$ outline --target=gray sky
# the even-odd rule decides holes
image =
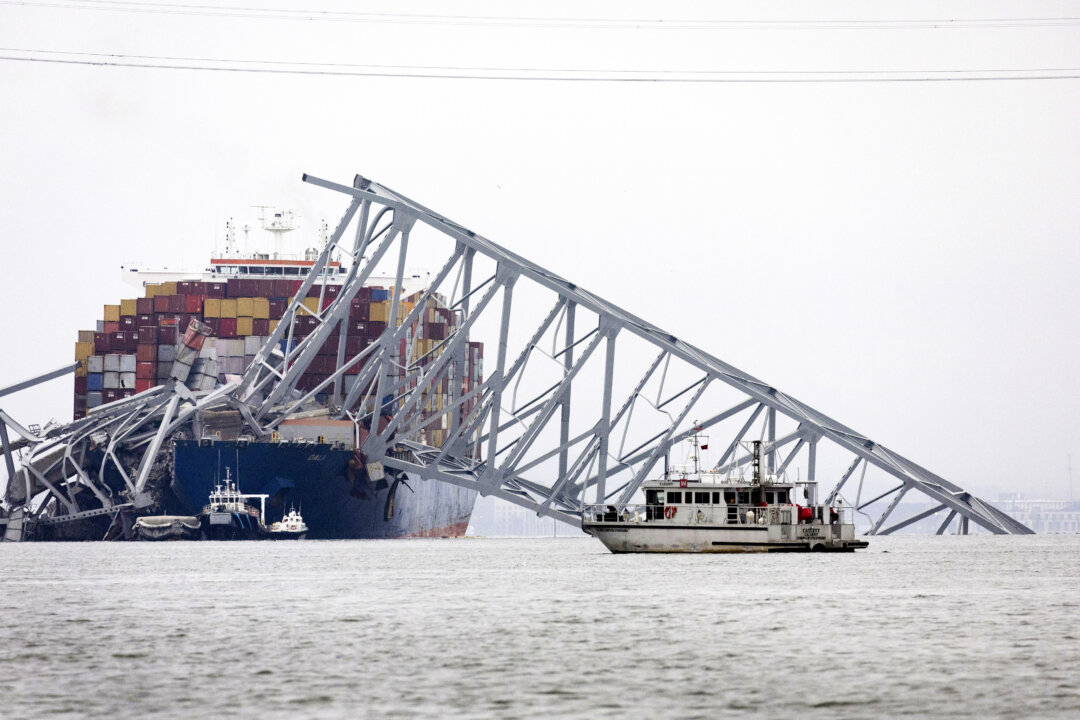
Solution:
[[[91,329],[103,305],[132,295],[119,281],[120,265],[132,262],[196,266],[206,260],[228,217],[252,217],[250,205],[279,204],[301,210],[307,238],[322,216],[333,223],[345,207],[339,196],[300,183],[303,171],[347,183],[356,172],[375,178],[769,382],[969,489],[1065,495],[1065,454],[1080,468],[1080,252],[1076,241],[1080,218],[1080,80],[861,82],[618,83],[349,77],[127,68],[0,60],[3,273],[4,335],[0,383],[68,362],[78,329]],[[907,71],[933,78],[938,71],[1080,69],[1080,24],[978,24],[966,28],[901,27],[908,20],[1080,17],[1080,3],[913,3],[878,10],[856,2],[774,6],[762,17],[760,3],[666,3],[664,20],[884,20],[883,26],[835,29],[822,24],[666,30],[609,23],[377,22],[81,9],[0,2],[0,46],[25,50],[369,65],[616,70],[821,71]],[[658,18],[654,3],[365,3],[364,11],[472,16]],[[70,417],[70,380],[2,400],[2,406],[28,422]],[[79,59],[4,50],[2,56]],[[318,8],[357,10],[328,0]],[[300,2],[267,5],[300,11]]]

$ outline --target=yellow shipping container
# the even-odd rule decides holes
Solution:
[[[276,329],[280,321],[275,319],[276,320],[270,320],[269,325],[269,332],[272,334]]]
[[[372,321],[389,322],[390,301],[379,301],[377,302],[371,302],[369,306],[369,320]]]
[[[237,303],[236,299],[220,299],[220,317],[225,318],[235,318],[238,316],[237,309]]]
[[[135,299],[122,299],[120,303],[120,316],[137,316],[137,305]]]
[[[246,317],[250,318],[253,317],[253,313],[252,298],[246,297],[242,298],[237,298],[236,302],[237,304],[237,317]]]
[[[219,318],[221,311],[221,304],[222,300],[217,298],[205,298],[204,303],[203,312],[204,318]]]
[[[237,317],[237,336],[248,336],[253,335],[253,319],[250,317]]]
[[[84,342],[93,343],[94,339],[95,331],[81,330],[78,333],[78,342]]]
[[[94,342],[76,342],[75,347],[75,359],[77,360],[84,361],[92,355],[94,351]]]
[[[103,318],[104,322],[119,322],[120,316],[120,305],[105,305],[104,308]]]
[[[303,306],[312,314],[317,314],[319,311],[319,297],[307,297],[302,300]],[[300,317],[304,315],[304,313],[300,313]]]
[[[146,283],[144,287],[145,287],[145,298],[153,298],[160,294],[161,285],[156,283]]]
[[[258,319],[269,319],[269,300],[266,298],[253,298],[252,301],[253,308],[252,317]]]
[[[177,295],[177,283],[174,281],[169,281],[161,284],[158,293],[160,295]]]
[[[87,362],[84,360],[80,362],[80,364],[75,371],[75,377],[87,377],[88,371]]]

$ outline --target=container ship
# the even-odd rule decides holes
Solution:
[[[331,393],[315,395],[316,410],[282,423],[267,441],[243,435],[238,410],[207,413],[189,435],[172,440],[172,475],[160,492],[156,512],[196,515],[219,480],[231,473],[244,493],[268,494],[268,517],[283,516],[291,505],[303,505],[311,539],[454,537],[465,535],[477,493],[472,490],[401,474],[369,482],[360,449],[367,430],[349,420],[331,419]],[[95,330],[80,331],[74,357],[81,362],[74,381],[74,419],[84,417],[93,408],[132,396],[175,377],[178,352],[182,353],[185,331],[195,320],[209,330],[183,383],[193,392],[207,392],[242,375],[272,333],[320,252],[312,247],[297,257],[281,252],[281,235],[296,227],[291,212],[275,212],[262,226],[276,235],[273,252],[237,252],[232,223],[227,226],[226,249],[199,271],[175,271],[130,267],[121,268],[125,282],[139,289],[138,295],[106,306]],[[298,390],[312,390],[336,370],[340,338],[344,334],[346,357],[353,357],[378,338],[392,321],[399,325],[418,301],[427,284],[424,276],[413,274],[403,280],[399,317],[390,319],[393,278],[373,276],[351,302],[348,321],[337,328],[299,383]],[[439,353],[436,345],[457,327],[460,318],[439,296],[432,296],[417,329],[416,351],[434,361]],[[311,313],[326,308],[336,297],[348,269],[333,261],[301,302]],[[482,381],[483,345],[469,341],[461,381],[464,394]],[[445,416],[409,438],[434,447],[441,446],[447,430]],[[435,418],[451,391],[445,380],[429,394],[425,411]],[[296,343],[318,326],[314,316],[297,317],[292,340]],[[344,377],[343,392],[347,392],[363,367],[357,363]]]

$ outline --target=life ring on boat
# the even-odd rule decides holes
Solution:
[[[675,515],[677,511],[677,508],[673,506],[666,506],[664,512],[664,517],[667,519],[672,519]]]

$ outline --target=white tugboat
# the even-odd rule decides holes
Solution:
[[[265,494],[245,494],[240,492],[237,482],[232,481],[230,470],[227,466],[223,485],[219,483],[209,495],[209,503],[205,506],[201,515],[204,535],[209,539],[220,540],[245,539],[259,539],[265,535],[266,530],[262,520],[265,516],[265,501],[269,496]],[[259,509],[247,504],[248,499],[257,499],[260,503]]]
[[[290,511],[283,518],[280,522],[273,523],[269,529],[268,536],[271,539],[296,539],[300,540],[304,539],[308,530],[308,526],[304,522],[301,513],[294,508],[290,507]]]
[[[664,479],[643,482],[645,505],[628,505],[621,511],[613,505],[586,506],[581,529],[597,538],[613,553],[652,552],[734,553],[827,551],[848,552],[869,546],[867,541],[856,539],[850,508],[839,505],[796,504],[796,488],[810,483],[789,482],[761,474],[761,441],[754,441],[752,451],[752,477],[750,481],[716,473],[695,472],[665,473]],[[693,437],[695,464],[700,443]]]

